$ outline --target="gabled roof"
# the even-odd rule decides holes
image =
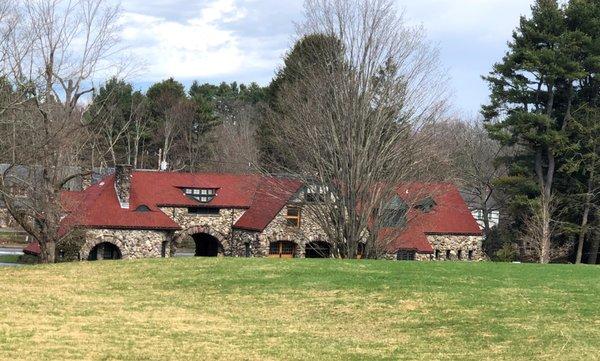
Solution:
[[[171,218],[161,211],[159,207],[211,207],[248,209],[233,227],[261,232],[283,207],[289,199],[301,186],[300,182],[257,175],[241,175],[231,174],[136,171],[132,173],[129,209],[122,209],[117,198],[114,183],[114,174],[111,174],[82,192],[64,192],[62,198],[65,209],[69,215],[63,220],[63,228],[75,226],[94,228],[141,229],[160,230],[176,230],[181,228]],[[216,195],[209,203],[201,203],[185,195],[184,188],[196,188],[217,189]],[[148,208],[148,212],[136,212],[137,207],[144,205]]]
[[[114,185],[114,175],[109,175],[100,182],[91,186],[77,195],[72,192],[64,194],[63,199],[65,210],[69,213],[62,222],[65,229],[74,226],[79,226],[91,228],[105,228],[163,230],[175,230],[181,228],[175,222],[151,203],[146,205],[150,208],[150,212],[136,212],[135,210],[139,204],[133,201],[129,209],[122,209],[118,201]],[[132,178],[132,194],[134,191],[133,185],[140,182],[136,178],[137,171]],[[140,190],[146,187],[142,184],[136,184]],[[137,200],[143,202],[142,198]]]
[[[468,235],[481,236],[482,233],[456,186],[449,183],[408,183],[397,187],[397,194],[410,205],[414,205],[427,197],[431,197],[436,204],[430,212],[424,212],[412,206],[407,215],[407,226],[395,234],[390,234],[395,230],[387,229],[382,230],[381,237],[390,236],[394,238],[387,247],[389,251],[394,252],[401,250],[414,250],[420,253],[433,253],[433,249],[427,239],[427,235],[443,234],[448,235]]]
[[[259,184],[253,198],[252,205],[233,226],[240,229],[256,231],[263,231],[281,210],[287,202],[301,187],[302,183],[298,181],[286,179],[265,178]]]

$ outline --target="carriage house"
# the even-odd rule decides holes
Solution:
[[[303,214],[303,204],[318,201],[318,194],[312,194],[298,181],[259,175],[133,171],[127,166],[119,166],[114,173],[80,192],[64,192],[63,201],[67,213],[63,220],[62,229],[79,229],[82,236],[79,258],[84,260],[165,257],[173,256],[184,239],[193,240],[196,256],[275,257],[281,258],[331,257],[331,245],[317,225]],[[398,187],[398,197],[390,203],[390,212],[398,212],[405,222],[391,224],[380,232],[396,232],[387,246],[387,257],[402,260],[482,260],[481,231],[455,186],[448,184],[413,184]],[[424,198],[409,208],[404,201],[416,197]],[[28,251],[34,251],[35,246],[30,246]]]

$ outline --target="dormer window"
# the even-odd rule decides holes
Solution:
[[[216,195],[216,189],[212,188],[184,188],[184,192],[187,196],[196,200],[202,203],[208,203],[213,200]]]
[[[310,185],[312,186],[308,186],[305,190],[305,201],[308,203],[324,203],[326,199],[326,187],[324,186]]]
[[[425,213],[430,213],[437,204],[432,197],[426,197],[416,204],[416,208]]]
[[[380,219],[380,223],[381,227],[388,228],[403,227],[406,223],[406,218],[407,206],[405,202],[398,196],[394,196],[387,204],[385,204],[381,212]]]
[[[150,212],[151,210],[148,206],[141,204],[143,205],[139,205],[135,210],[137,212]]]

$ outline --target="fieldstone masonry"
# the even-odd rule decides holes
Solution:
[[[103,229],[91,229],[86,232],[86,240],[80,251],[80,259],[85,260],[87,259],[91,250],[97,245],[104,242],[112,243],[119,248],[123,259],[152,258],[157,258],[163,256],[163,247],[166,246],[170,239],[169,232],[146,230],[125,230]]]
[[[438,251],[438,259],[440,260],[459,260],[459,252],[461,260],[469,260],[469,252],[471,252],[471,260],[484,260],[485,256],[482,251],[482,236],[450,235],[428,235],[427,238],[433,249]],[[445,256],[449,250],[450,257],[449,259]]]
[[[304,258],[306,243],[313,241],[326,241],[326,237],[315,222],[311,221],[307,215],[302,216],[300,227],[290,227],[286,221],[287,207],[284,207],[262,232],[257,232],[231,228],[244,213],[244,209],[221,209],[218,214],[211,215],[190,213],[187,208],[164,207],[160,209],[181,226],[182,230],[174,232],[163,231],[95,229],[87,231],[86,240],[80,252],[80,259],[87,259],[92,248],[102,242],[110,242],[119,248],[124,259],[167,257],[176,253],[178,245],[185,237],[200,233],[206,233],[218,239],[221,245],[218,255],[240,257],[266,257],[269,253],[270,242],[281,241],[290,241],[296,244],[295,257]],[[462,260],[477,260],[484,260],[485,256],[482,251],[482,236],[448,235],[428,235],[427,239],[437,253],[432,254],[415,254],[415,260],[434,260],[436,254],[439,260],[446,260],[446,251],[450,252],[450,260],[458,260],[459,251]],[[396,259],[396,254],[388,254],[381,258]]]

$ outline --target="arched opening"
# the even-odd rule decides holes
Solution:
[[[305,258],[330,258],[331,252],[331,247],[329,243],[322,241],[314,241],[306,244],[305,251]]]
[[[363,243],[359,243],[357,247],[357,259],[361,259],[365,258],[365,244]]]
[[[269,257],[278,258],[293,258],[295,253],[296,246],[294,242],[288,241],[276,241],[274,242],[270,242],[269,253]]]
[[[102,242],[93,247],[89,254],[88,259],[89,261],[102,260],[112,260],[121,259],[122,255],[120,249],[115,245],[111,243],[107,242]]]
[[[192,237],[195,243],[195,256],[200,257],[214,257],[218,256],[221,245],[218,239],[215,237],[206,233],[199,233],[192,235]]]

